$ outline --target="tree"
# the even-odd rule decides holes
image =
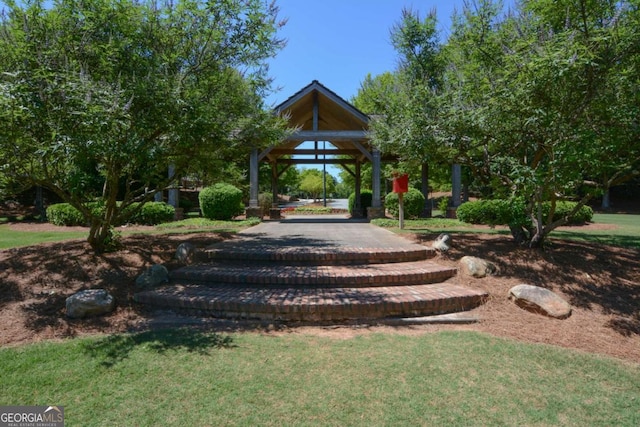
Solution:
[[[433,14],[422,22],[417,15],[404,11],[401,23],[392,30],[392,40],[401,58],[401,66],[395,74],[398,89],[384,108],[383,119],[373,122],[374,135],[378,144],[405,155],[408,161],[424,161],[426,157],[463,163],[490,195],[525,203],[529,224],[512,224],[512,233],[517,240],[531,247],[541,247],[549,233],[567,221],[569,215],[554,221],[555,203],[566,198],[578,198],[576,212],[594,196],[611,186],[633,178],[640,173],[640,147],[638,113],[639,5],[637,1],[555,0],[527,0],[518,4],[514,11],[504,14],[501,1],[479,0],[466,2],[461,14],[453,17],[452,35],[444,45],[436,43]],[[543,209],[548,202],[551,211]]]
[[[322,195],[326,184],[326,194],[332,193],[335,189],[335,179],[329,174],[325,174],[325,180],[323,180],[323,172],[317,169],[304,169],[300,174],[300,180],[299,189],[311,195],[314,200],[317,200]]]
[[[407,168],[417,171],[410,175],[420,177],[422,166],[431,163],[441,163],[450,164],[451,159],[445,145],[439,143],[437,137],[439,131],[438,126],[439,95],[444,68],[441,56],[441,46],[436,28],[437,22],[435,10],[428,14],[424,19],[416,12],[404,8],[400,22],[391,29],[391,40],[399,56],[399,67],[393,74],[387,73],[371,79],[369,75],[359,90],[356,105],[374,117],[370,126],[373,143],[383,151],[395,154]],[[427,187],[429,173],[427,168]]]
[[[89,242],[96,252],[105,251],[113,223],[123,220],[132,203],[149,201],[155,192],[166,188],[191,171],[213,169],[258,144],[270,145],[280,136],[283,123],[263,109],[261,94],[270,87],[263,62],[284,44],[275,37],[278,26],[276,7],[257,0],[239,2],[182,0],[173,2],[110,0],[73,0],[50,3],[39,0],[19,3],[9,0],[0,23],[0,145],[0,164],[16,178],[49,188],[81,211],[90,222]],[[104,215],[96,215],[87,202],[97,200],[104,205]]]
[[[511,226],[515,238],[531,247],[541,247],[549,233],[567,221],[568,216],[553,220],[556,203],[560,200],[580,196],[576,211],[604,188],[637,176],[640,163],[640,150],[638,133],[637,108],[638,57],[639,35],[637,31],[638,2],[603,2],[587,0],[563,1],[532,0],[523,2],[518,14],[501,15],[499,4],[484,0],[465,7],[463,16],[456,17],[453,33],[447,44],[448,61],[441,113],[442,123],[441,143],[448,144],[457,151],[458,160],[468,165],[500,196],[524,201],[531,224]],[[543,216],[544,206],[549,201],[552,209]]]

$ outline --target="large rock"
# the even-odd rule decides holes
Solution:
[[[449,250],[451,246],[451,236],[443,233],[444,234],[440,234],[432,244],[432,247],[437,250],[443,252],[445,252]]]
[[[492,263],[486,260],[476,257],[469,256],[465,256],[460,259],[461,269],[463,273],[477,278],[481,278],[497,273],[497,267]]]
[[[564,319],[570,316],[572,311],[571,305],[555,293],[547,289],[540,287],[524,284],[520,284],[510,289],[509,294],[509,298],[515,302],[515,304],[524,309],[558,319]]]
[[[168,271],[165,266],[159,264],[155,264],[147,269],[147,270],[136,279],[135,287],[137,291],[152,289],[164,283],[168,283],[169,279],[169,275]]]
[[[175,258],[182,264],[191,264],[193,261],[196,254],[196,247],[192,243],[188,242],[184,242],[179,245],[176,251]]]
[[[103,289],[93,289],[79,292],[71,296],[66,299],[66,313],[69,318],[81,318],[95,316],[110,313],[115,307],[115,298]]]

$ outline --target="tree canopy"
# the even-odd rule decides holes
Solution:
[[[466,3],[461,13],[454,16],[451,34],[445,43],[438,42],[433,14],[422,21],[416,13],[404,11],[400,23],[392,30],[392,39],[401,60],[394,76],[399,91],[380,112],[385,118],[373,125],[374,143],[422,162],[426,158],[465,164],[485,194],[524,202],[532,224],[512,226],[514,237],[530,246],[540,246],[551,231],[566,222],[567,218],[553,220],[555,203],[564,199],[577,199],[576,210],[606,189],[640,174],[640,55],[640,4],[637,0],[619,1],[575,0],[525,0],[509,11],[503,11],[501,2],[480,0]],[[552,210],[543,216],[543,204],[551,202]]]
[[[234,1],[218,0],[139,1],[117,0],[70,0],[50,2],[34,0],[23,3],[6,0],[0,24],[0,138],[0,165],[6,178],[26,181],[49,188],[81,211],[91,223],[89,242],[96,251],[104,250],[113,223],[131,210],[125,209],[132,203],[151,199],[156,191],[165,189],[191,170],[211,170],[259,144],[267,145],[278,139],[284,125],[263,108],[261,95],[270,88],[264,61],[275,54],[284,44],[276,35],[279,25],[276,7],[259,0]],[[104,215],[96,215],[86,202],[97,200],[105,205]]]

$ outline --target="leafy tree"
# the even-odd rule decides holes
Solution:
[[[436,28],[437,22],[435,10],[428,14],[424,19],[416,12],[404,8],[400,22],[391,29],[391,40],[399,56],[399,68],[392,74],[386,73],[373,78],[367,76],[360,89],[355,104],[375,117],[370,126],[373,143],[384,151],[397,155],[405,167],[415,171],[411,176],[420,177],[423,164],[450,164],[451,157],[443,144],[438,142],[438,95],[442,84],[443,64],[441,57],[441,46]]]
[[[155,192],[171,186],[179,177],[195,170],[216,170],[253,146],[277,141],[282,124],[262,107],[261,95],[270,87],[262,64],[284,44],[274,36],[278,27],[277,8],[260,0],[235,1],[215,0],[210,1],[182,0],[171,2],[112,0],[76,0],[49,2],[38,0],[22,3],[6,0],[6,10],[0,21],[0,144],[0,166],[14,178],[49,188],[82,212],[91,224],[88,240],[96,252],[104,251],[111,236],[112,225],[135,213],[128,206],[150,200]],[[87,204],[97,199],[105,206],[103,215],[95,215]]]
[[[595,195],[640,174],[639,103],[639,5],[637,1],[552,0],[524,0],[512,12],[504,14],[501,1],[480,0],[466,2],[461,15],[454,16],[451,36],[445,44],[438,45],[435,30],[435,18],[432,14],[422,22],[417,15],[404,11],[401,23],[392,30],[392,40],[401,58],[401,66],[395,74],[398,89],[382,113],[384,119],[374,122],[374,134],[377,143],[397,153],[404,153],[409,161],[424,161],[426,157],[461,162],[492,196],[525,201],[527,223],[511,225],[516,239],[532,247],[541,246],[551,231],[566,222],[571,213],[558,218],[553,215],[560,200],[578,197],[576,212]]]
[[[300,182],[299,186],[300,190],[311,195],[314,200],[319,199],[323,192],[325,185],[327,194],[333,193],[335,189],[335,179],[330,174],[326,174],[326,184],[323,179],[323,172],[317,169],[304,169],[300,174]]]
[[[448,63],[442,114],[442,142],[449,144],[458,151],[459,160],[467,164],[493,188],[497,195],[526,201],[526,213],[532,222],[511,227],[515,238],[532,247],[541,246],[551,231],[567,222],[569,215],[554,220],[555,206],[560,200],[573,197],[582,192],[576,211],[604,188],[637,175],[640,158],[637,119],[629,119],[637,110],[638,71],[637,48],[640,42],[637,26],[638,7],[631,2],[563,1],[530,0],[523,2],[518,15],[501,15],[499,4],[484,0],[464,9],[464,14],[456,19],[452,36],[447,45]],[[549,211],[543,210],[546,202],[552,203]],[[588,177],[604,178],[596,183]]]

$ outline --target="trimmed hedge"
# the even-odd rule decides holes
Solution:
[[[209,219],[220,220],[229,220],[236,216],[241,215],[244,211],[244,205],[242,201],[243,195],[241,190],[232,185],[224,183],[218,183],[211,187],[207,187],[202,190],[199,195],[200,208],[204,217]]]
[[[81,212],[68,203],[61,203],[48,206],[46,210],[47,220],[52,224],[59,226],[81,226],[86,225],[87,222]]]
[[[135,224],[146,225],[155,225],[173,220],[175,215],[175,209],[171,206],[163,202],[146,202],[139,211],[128,219],[127,222]],[[79,210],[68,203],[52,204],[47,209],[47,217],[49,222],[55,225],[64,226],[82,226],[87,225],[87,221]],[[104,205],[100,202],[87,203],[87,205],[95,215],[100,216],[104,214]],[[135,209],[140,204],[132,204],[127,209],[129,212]],[[123,224],[113,224],[117,226]]]
[[[172,206],[164,202],[148,202],[143,205],[141,209],[136,214],[129,218],[129,222],[142,225],[155,225],[172,221],[175,217],[175,208]],[[131,205],[131,209],[135,209],[136,205]]]
[[[403,195],[404,214],[406,218],[415,218],[420,217],[424,209],[425,198],[421,191],[414,188],[409,188],[409,191]],[[387,194],[385,198],[385,207],[395,218],[399,218],[399,200],[398,193],[392,193]]]
[[[372,202],[373,194],[371,190],[361,190],[360,197],[360,202],[362,210],[361,214],[366,216],[367,212],[367,208],[372,206]],[[350,194],[348,201],[348,209],[350,214],[353,216],[356,203],[355,202],[355,192]]]
[[[531,223],[525,212],[525,203],[506,200],[480,200],[478,201],[466,202],[459,206],[457,210],[457,218],[461,221],[473,224],[498,225],[513,225],[526,226]],[[581,224],[591,221],[593,216],[593,210],[588,206],[582,206],[573,217],[569,218],[568,224],[574,225]],[[562,201],[556,203],[556,209],[553,216],[553,222],[561,218],[568,215],[576,206],[577,202]],[[551,203],[546,201],[543,205],[543,217],[547,216],[550,210]]]

